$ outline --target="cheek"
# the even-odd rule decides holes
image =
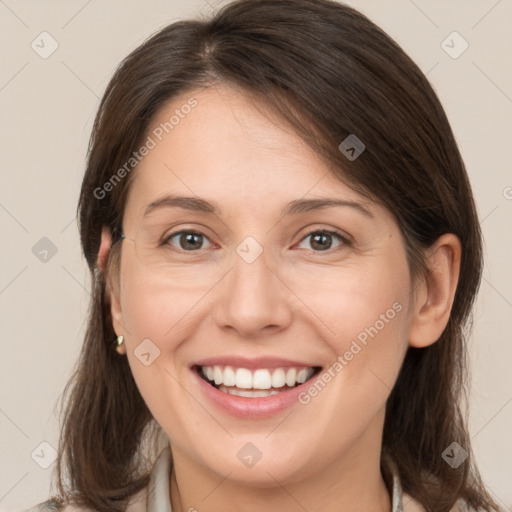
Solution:
[[[340,306],[339,320],[336,327],[342,334],[338,350],[343,352],[347,361],[351,358],[352,371],[359,376],[363,372],[367,379],[378,385],[382,384],[387,392],[392,388],[407,346],[408,307],[410,290],[409,274],[406,261],[385,258],[375,269],[360,276],[350,289],[350,293],[344,294]]]
[[[407,263],[403,254],[393,254],[390,250],[389,254],[337,267],[327,267],[316,269],[314,275],[304,273],[303,286],[300,279],[294,278],[294,290],[303,303],[310,311],[312,321],[314,316],[322,331],[322,336],[338,355],[349,349],[353,340],[357,340],[363,345],[373,339],[381,338],[394,339],[406,328],[407,310],[410,292],[410,281]]]
[[[172,356],[173,348],[163,344],[166,333],[172,332],[173,328],[183,314],[178,297],[178,292],[169,287],[159,286],[155,279],[143,271],[137,263],[126,257],[122,264],[121,271],[121,294],[120,298],[123,322],[123,326],[126,332],[126,341],[127,357],[135,380],[142,395],[154,416],[159,409],[159,398],[161,394],[155,390],[172,389],[172,379],[166,370],[173,374],[173,360],[167,359],[165,369],[162,363],[163,359],[162,355],[169,350]],[[166,336],[172,343],[173,336]]]
[[[127,355],[133,376],[140,392],[152,414],[160,424],[165,425],[167,431],[185,431],[184,425],[191,425],[204,415],[204,410],[200,408],[183,408],[184,398],[183,389],[178,382],[187,378],[188,368],[181,355],[180,346],[186,343],[194,327],[200,320],[198,316],[209,303],[206,299],[200,300],[206,294],[204,289],[184,283],[174,282],[151,275],[144,271],[137,262],[127,257],[123,263],[122,272],[121,306],[124,326],[127,333],[126,339]],[[179,414],[170,414],[169,411],[179,411]]]
[[[197,411],[183,411],[178,415],[177,411],[182,410],[183,391],[178,383],[179,376],[177,369],[181,364],[175,357],[180,337],[178,331],[181,327],[180,320],[186,313],[187,304],[180,300],[178,292],[168,288],[164,291],[162,287],[154,287],[154,282],[134,273],[123,282],[122,300],[123,316],[126,320],[128,335],[126,339],[127,356],[131,371],[138,389],[153,417],[169,432],[183,432],[186,425],[195,420],[193,414],[198,415]]]
[[[172,341],[179,339],[179,333],[183,330],[183,326],[194,316],[194,308],[204,291],[196,286],[191,286],[190,283],[171,280],[165,276],[150,274],[135,259],[126,258],[122,271],[121,307],[124,325],[128,333],[128,346],[132,345],[133,350],[143,340],[149,338],[156,344],[163,347],[165,341],[165,350],[173,350]]]
[[[346,285],[338,296],[336,307],[331,307],[330,312],[334,327],[334,331],[340,335],[336,337],[336,347],[338,355],[347,351],[356,352],[361,355],[364,351],[364,357],[382,357],[386,351],[395,352],[403,343],[403,338],[406,331],[406,309],[408,301],[409,289],[408,272],[389,272],[390,269],[381,268],[375,272],[358,275],[346,280]],[[361,347],[361,351],[357,352],[357,347]],[[352,357],[347,353],[347,358]]]
[[[330,346],[331,360],[325,380],[329,381],[325,388],[330,388],[333,392],[312,390],[313,395],[318,395],[319,414],[330,416],[326,421],[343,422],[347,411],[355,412],[363,424],[383,406],[396,380],[407,348],[408,316],[410,296],[410,280],[408,267],[404,252],[390,252],[357,265],[347,266],[331,271],[331,280],[318,275],[317,286],[308,290],[302,289],[304,301],[321,321],[316,321],[324,341]],[[336,402],[338,407],[332,409],[327,402]],[[319,383],[318,388],[322,389],[323,384]]]

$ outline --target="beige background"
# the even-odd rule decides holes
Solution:
[[[176,19],[208,13],[213,8],[204,0],[170,0],[122,1],[78,0],[46,1],[0,0],[0,46],[3,60],[0,69],[1,148],[0,217],[1,232],[0,277],[1,352],[0,357],[0,511],[23,509],[47,497],[51,470],[39,467],[52,462],[50,445],[57,447],[58,432],[54,408],[79,351],[89,298],[87,269],[80,252],[75,212],[91,125],[102,93],[118,63],[151,33]],[[445,107],[465,159],[474,189],[486,242],[486,266],[476,313],[471,348],[473,367],[470,425],[476,456],[486,482],[505,510],[512,510],[512,392],[511,361],[512,273],[511,269],[512,161],[512,70],[510,54],[512,43],[512,2],[508,0],[435,1],[419,0],[354,0],[349,2],[381,26],[404,47],[430,79]],[[458,31],[470,47],[455,60],[446,53],[440,43],[454,31]],[[46,30],[60,45],[53,55],[44,60],[30,45]],[[43,264],[31,250],[43,236],[51,240],[58,251]],[[462,39],[448,40],[453,52],[462,49]]]

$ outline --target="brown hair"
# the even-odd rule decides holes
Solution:
[[[92,296],[86,335],[75,375],[67,389],[58,465],[59,490],[73,501],[101,512],[123,511],[129,498],[148,483],[148,471],[156,450],[150,453],[152,434],[159,431],[135,384],[127,360],[116,355],[108,291],[109,272],[115,268],[120,244],[112,245],[106,275],[96,267],[101,231],[106,225],[118,241],[126,197],[136,169],[102,196],[96,192],[125,164],[146,138],[151,121],[162,106],[178,94],[223,82],[258,97],[294,129],[328,163],[336,177],[393,212],[406,240],[408,259],[413,276],[425,271],[424,252],[443,233],[455,233],[463,244],[460,277],[448,325],[438,341],[423,349],[409,347],[396,384],[388,399],[382,446],[395,459],[404,490],[431,512],[447,512],[460,497],[472,509],[489,511],[498,509],[482,483],[472,457],[466,417],[461,412],[461,400],[467,400],[467,367],[464,337],[479,284],[482,266],[481,235],[471,190],[458,148],[441,104],[422,72],[393,40],[358,11],[330,0],[238,0],[227,5],[209,19],[176,22],[156,33],[122,62],[105,91],[94,125],[78,208],[81,243],[92,278]],[[360,157],[350,162],[337,147],[349,134],[355,134],[367,147]],[[442,452],[456,440],[470,455],[457,469],[452,469],[441,457]]]

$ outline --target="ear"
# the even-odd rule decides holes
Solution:
[[[113,321],[114,330],[118,336],[125,334],[123,329],[122,314],[119,298],[119,287],[115,276],[112,276],[109,271],[108,260],[111,247],[112,237],[109,228],[103,225],[100,246],[98,253],[97,266],[105,277],[106,287],[106,293],[109,297],[111,306],[111,314]],[[126,346],[124,344],[117,348],[120,354],[126,354]]]
[[[418,282],[415,291],[413,314],[409,330],[409,345],[418,348],[422,348],[430,345],[437,341],[443,332],[448,322],[459,278],[461,254],[461,244],[457,236],[453,234],[445,234],[438,239],[429,249],[427,261],[428,271],[427,275]]]

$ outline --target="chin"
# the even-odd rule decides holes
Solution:
[[[268,442],[261,438],[261,443],[258,443],[258,438],[253,438],[254,442],[252,446],[249,441],[236,442],[236,449],[229,448],[221,454],[208,454],[207,460],[203,460],[203,464],[211,470],[224,478],[228,475],[228,479],[236,484],[259,488],[273,488],[277,485],[302,481],[312,474],[314,470],[307,453],[297,445],[286,451]],[[256,444],[261,447],[261,451],[257,451]]]

